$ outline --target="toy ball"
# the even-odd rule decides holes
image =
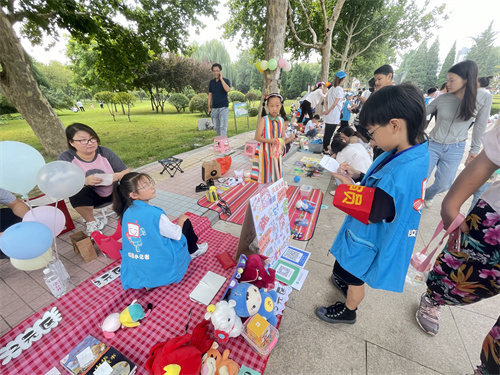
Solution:
[[[294,182],[298,183],[300,181],[300,177],[299,176],[295,176],[294,178]]]

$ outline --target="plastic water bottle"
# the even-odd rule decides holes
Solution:
[[[49,265],[49,269],[50,268],[52,272],[59,276],[59,278],[65,282],[69,282],[70,277],[61,261],[55,258],[54,258],[50,261]]]
[[[54,297],[58,298],[65,294],[66,292],[66,283],[59,278],[58,274],[54,272],[49,268],[45,268],[43,271],[44,276],[44,280],[46,284],[49,288]]]

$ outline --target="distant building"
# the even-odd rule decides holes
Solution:
[[[464,47],[462,47],[458,52],[455,61],[455,63],[461,62],[461,61],[465,60],[466,57],[470,51],[470,48]]]

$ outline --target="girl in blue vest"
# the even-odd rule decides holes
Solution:
[[[208,249],[208,243],[197,244],[198,238],[187,215],[181,215],[177,220],[177,224],[172,223],[161,208],[149,205],[149,200],[156,198],[155,181],[148,175],[144,173],[130,172],[113,186],[113,209],[117,214],[122,223],[122,249],[121,278],[123,289],[130,289],[151,288],[180,282],[184,276],[191,260],[205,253]]]
[[[319,318],[329,323],[355,323],[357,308],[365,296],[365,283],[373,288],[402,292],[406,275],[416,238],[420,219],[429,160],[429,153],[424,131],[426,124],[424,100],[418,88],[412,85],[405,84],[384,87],[372,94],[361,110],[359,123],[367,129],[367,133],[385,152],[376,159],[365,174],[360,173],[346,163],[342,164],[335,176],[345,183],[353,183],[351,179],[361,180],[361,185],[376,188],[376,194],[371,209],[368,226],[348,215],[338,233],[330,251],[336,259],[331,280],[334,286],[340,290],[346,298],[345,302],[338,302],[331,306],[317,308],[316,313]]]

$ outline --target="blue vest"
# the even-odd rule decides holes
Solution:
[[[150,205],[142,201],[134,200],[132,205],[125,211],[122,223],[122,237],[123,247],[121,251],[122,258],[121,269],[121,279],[124,290],[131,288],[138,289],[145,287],[150,288],[176,283],[181,281],[185,274],[191,259],[187,246],[187,240],[183,234],[179,240],[175,240],[164,237],[160,234],[159,228],[160,216],[165,213],[161,208]]]
[[[349,121],[351,116],[351,112],[348,109],[348,105],[351,104],[349,100],[346,99],[344,103],[344,105],[342,111],[342,116],[341,121]]]
[[[416,238],[419,224],[429,161],[428,142],[412,148],[392,159],[378,171],[370,175],[370,172],[392,155],[392,152],[386,152],[381,155],[373,162],[361,184],[370,187],[378,187],[382,189],[394,198],[396,216],[392,222],[382,222],[366,225],[351,217],[347,216],[335,239],[330,251],[343,268],[372,287],[391,291],[402,292],[404,287],[405,279]]]

